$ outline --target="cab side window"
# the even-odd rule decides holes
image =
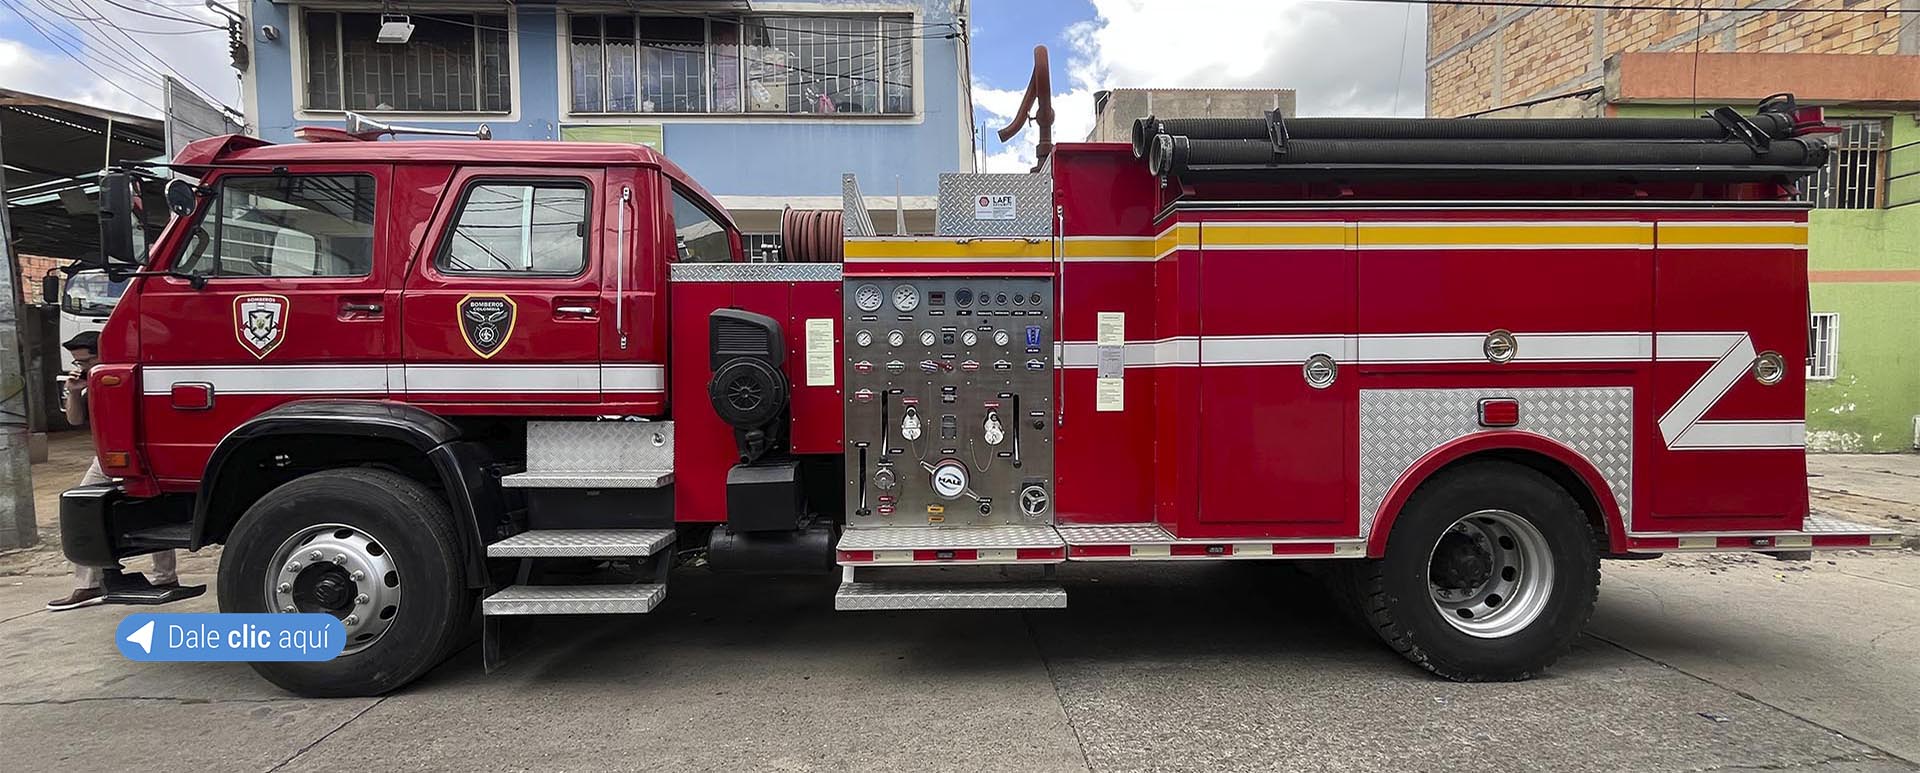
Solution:
[[[731,240],[727,229],[720,221],[676,187],[673,191],[673,219],[676,244],[676,262],[728,262],[732,260]]]
[[[373,263],[374,179],[366,175],[279,175],[271,176],[227,176],[218,182],[215,202],[191,239],[178,270],[198,276],[360,277],[369,275]]]
[[[448,236],[443,241],[435,265],[440,271],[452,274],[503,274],[571,276],[580,274],[587,266],[589,224],[588,213],[588,187],[584,182],[570,181],[495,181],[474,183],[464,193]]]

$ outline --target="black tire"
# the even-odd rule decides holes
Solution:
[[[1591,616],[1598,593],[1599,564],[1594,531],[1579,504],[1550,478],[1528,467],[1508,462],[1471,462],[1423,483],[1408,501],[1390,531],[1385,557],[1352,566],[1352,594],[1369,626],[1388,645],[1410,661],[1442,677],[1457,681],[1514,681],[1532,678],[1568,652]],[[1436,604],[1427,582],[1436,544],[1458,519],[1482,510],[1505,510],[1529,522],[1544,539],[1554,571],[1542,609],[1526,626],[1492,639],[1458,631]]]
[[[394,472],[351,467],[308,474],[273,489],[248,508],[227,539],[218,576],[219,607],[226,612],[274,612],[264,589],[276,551],[287,539],[311,526],[333,522],[353,527],[372,537],[390,555],[402,578],[400,611],[383,634],[362,649],[325,662],[276,662],[251,664],[260,675],[289,692],[308,697],[359,697],[379,695],[409,683],[442,661],[467,630],[473,606],[464,578],[464,563],[449,504],[420,483]]]

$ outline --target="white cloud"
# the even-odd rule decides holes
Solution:
[[[1296,0],[1093,0],[1097,16],[1067,29],[1068,51],[1053,52],[1056,120],[1054,141],[1078,141],[1092,129],[1092,92],[1112,88],[1295,88],[1300,115],[1421,115],[1424,109],[1425,13],[1418,7]],[[1004,147],[991,134],[983,134],[980,156],[983,171],[1023,171],[1031,167],[1036,133],[1030,128]],[[975,83],[974,102],[1000,126],[1014,114],[1023,89],[1008,90]]]
[[[0,83],[8,88],[125,112],[157,117],[163,101],[160,84],[162,74],[189,81],[221,103],[239,106],[238,78],[229,61],[226,32],[147,16],[109,4],[72,0],[18,0],[0,14],[8,39],[0,39]],[[121,0],[122,4],[161,15],[186,17],[225,26],[225,18],[199,5],[163,4],[149,0]],[[194,34],[153,34],[153,32],[190,32]]]

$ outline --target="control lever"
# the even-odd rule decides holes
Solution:
[[[1012,444],[1012,465],[1017,469],[1022,466],[1020,437],[1021,433],[1020,420],[1021,413],[1020,406],[1020,396],[1016,393],[1010,393],[1006,396],[1011,399],[1012,414],[1015,418],[1013,423]]]
[[[888,458],[886,438],[887,427],[890,426],[890,400],[893,390],[882,390],[881,394],[882,406],[882,413],[880,418],[881,428],[880,433],[882,440],[882,444],[880,452],[880,456],[883,462]]]
[[[869,515],[869,509],[867,505],[867,482],[868,478],[867,471],[867,446],[861,443],[858,447],[858,464],[859,468],[858,489],[859,500],[856,515],[863,517]]]

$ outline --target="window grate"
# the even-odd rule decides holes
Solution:
[[[1804,182],[1797,200],[1811,203],[1815,208],[1836,209],[1876,209],[1881,207],[1887,145],[1887,122],[1879,119],[1841,119],[1833,122],[1844,130],[1826,137],[1832,147],[1827,164]]]
[[[905,114],[913,112],[913,41],[917,36],[910,15],[751,16],[738,18],[708,18],[575,14],[570,17],[572,110],[576,113],[656,113]]]
[[[381,23],[379,14],[307,10],[303,18],[307,110],[335,110],[502,113],[511,110],[511,66],[509,52],[508,17],[500,15],[414,15],[415,30],[407,45],[380,44],[375,40]]]
[[[1810,380],[1829,380],[1835,377],[1837,362],[1837,313],[1812,313],[1809,318],[1808,339],[1806,366],[1806,378]]]

